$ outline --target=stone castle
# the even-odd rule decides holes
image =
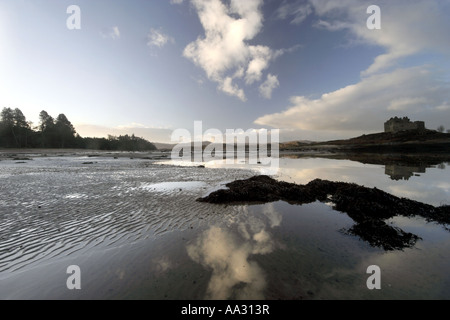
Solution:
[[[409,118],[405,117],[401,118],[395,117],[387,121],[384,125],[384,131],[387,132],[391,132],[393,133],[403,131],[417,130],[418,131],[425,131],[425,122],[421,121],[420,121],[411,122]]]

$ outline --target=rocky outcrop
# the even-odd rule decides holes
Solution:
[[[441,224],[450,224],[450,206],[437,207],[412,200],[394,196],[376,188],[369,188],[350,183],[328,181],[317,179],[305,185],[301,185],[279,181],[267,176],[256,176],[246,180],[238,180],[227,184],[228,189],[218,190],[203,198],[196,199],[198,201],[219,204],[235,204],[264,203],[278,201],[285,201],[291,204],[304,204],[317,201],[332,202],[335,210],[344,212],[357,223],[346,232],[358,236],[372,245],[389,250],[401,249],[413,246],[420,238],[413,234],[405,232],[398,228],[387,225],[385,220],[396,216],[420,216],[430,221],[434,221]]]

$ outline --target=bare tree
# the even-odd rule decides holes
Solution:
[[[438,126],[437,131],[441,133],[443,133],[445,129],[443,125],[439,125],[441,126]]]

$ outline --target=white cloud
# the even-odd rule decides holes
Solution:
[[[170,3],[173,4],[179,4],[183,3],[183,0],[170,0]]]
[[[398,69],[389,73],[368,76],[358,83],[323,95],[317,99],[312,99],[302,96],[291,97],[291,106],[283,112],[262,116],[255,121],[256,124],[278,128],[295,129],[317,131],[370,131],[379,132],[383,123],[391,116],[409,116],[416,120],[425,120],[431,128],[443,118],[450,119],[450,111],[445,107],[450,99],[450,83],[441,80],[437,71],[430,67],[423,66],[404,69]]]
[[[370,66],[362,72],[363,76],[385,71],[389,68],[395,66],[400,59],[426,50],[432,50],[450,54],[450,41],[446,41],[450,27],[450,20],[448,14],[450,8],[448,2],[432,0],[398,0],[394,1],[386,0],[380,0],[375,3],[381,8],[381,30],[369,30],[365,24],[368,18],[367,9],[374,1],[349,0],[331,1],[327,0],[289,1],[285,0],[276,11],[276,17],[280,19],[292,19],[291,24],[300,24],[310,15],[314,13],[318,19],[315,23],[316,27],[334,31],[347,30],[353,35],[352,42],[368,44],[385,48],[386,52],[378,56]]]
[[[100,34],[103,38],[107,38],[115,40],[120,38],[121,34],[118,26],[113,26],[115,27],[106,28],[102,29],[100,33]]]
[[[446,111],[450,110],[450,101],[444,101],[446,102],[442,102],[444,103],[440,105],[435,108],[437,110],[442,111]]]
[[[296,1],[293,3],[287,1],[283,1],[282,5],[277,9],[275,14],[278,19],[288,19],[286,18],[293,19],[289,22],[292,24],[300,24],[313,12],[312,8],[310,4],[303,1]]]
[[[441,53],[450,54],[450,41],[446,41],[450,27],[450,20],[445,12],[449,12],[449,4],[441,1],[419,0],[414,1],[404,0],[393,1],[383,0],[378,1],[377,5],[381,8],[381,30],[369,30],[366,25],[366,21],[369,16],[366,12],[369,5],[374,4],[369,1],[351,0],[336,1],[316,0],[309,0],[315,12],[320,18],[316,26],[332,31],[347,30],[354,36],[354,41],[377,46],[385,48],[386,52],[375,59],[372,65],[361,73],[365,76],[385,71],[389,68],[395,66],[400,59],[422,52],[434,51]]]
[[[278,77],[271,74],[268,74],[266,81],[259,87],[260,92],[263,97],[267,99],[271,99],[272,93],[272,92],[275,88],[279,87],[279,82]]]
[[[275,51],[266,46],[248,44],[261,30],[263,23],[263,16],[260,8],[264,0],[230,0],[228,5],[219,0],[192,0],[193,5],[197,11],[201,23],[206,34],[188,45],[184,51],[184,56],[203,69],[210,80],[218,83],[218,89],[227,94],[238,97],[241,101],[246,101],[245,92],[233,80],[245,77],[245,84],[250,85],[262,79],[263,71],[267,69],[271,61],[284,52],[282,51]]]
[[[414,98],[407,97],[403,97],[401,98],[395,99],[391,101],[387,109],[391,111],[404,111],[409,109],[413,106],[427,105],[427,98],[423,97],[412,97]]]
[[[230,95],[235,96],[242,100],[242,101],[246,101],[246,97],[244,91],[237,86],[237,85],[232,83],[233,79],[230,77],[226,77],[219,86],[219,89],[224,92]]]
[[[435,54],[450,57],[450,41],[447,41],[450,24],[448,17],[450,10],[450,3],[427,0],[408,1],[404,0],[393,1],[381,0],[376,3],[381,9],[381,30],[369,30],[366,25],[368,17],[367,8],[374,3],[369,1],[351,0],[334,1],[320,0],[308,0],[316,19],[314,26],[331,32],[347,30],[351,44],[371,46],[385,49],[384,53],[376,57],[371,65],[361,72],[362,79],[355,84],[327,93],[316,99],[300,96],[291,97],[291,104],[285,111],[266,115],[257,119],[254,123],[283,129],[284,134],[297,133],[310,137],[333,138],[333,135],[346,135],[346,133],[362,133],[382,131],[382,124],[391,116],[408,116],[415,120],[424,120],[428,128],[434,128],[444,119],[450,119],[450,82],[448,78],[448,65],[422,65],[399,68],[401,62],[412,61],[405,58],[421,54]],[[287,19],[293,17],[296,8],[307,15],[311,14],[305,8],[305,2],[298,1],[289,4],[285,0],[277,12],[278,18]]]
[[[351,24],[350,24],[347,22],[337,21],[331,22],[323,20],[318,20],[314,25],[315,27],[323,29],[326,29],[330,31],[337,31],[348,28],[351,28]]]
[[[171,37],[163,33],[162,30],[159,30],[152,28],[149,32],[147,36],[147,45],[150,47],[156,46],[155,47],[161,48],[170,42],[170,43],[174,43],[174,39]]]
[[[268,67],[270,59],[274,56],[274,52],[269,48],[265,46],[250,46],[249,48],[251,57],[252,57],[248,65],[245,78],[246,80],[246,84],[252,84],[255,82],[260,81],[262,77],[262,72]]]

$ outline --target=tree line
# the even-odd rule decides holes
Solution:
[[[59,114],[56,119],[51,116],[44,110],[39,113],[39,126],[33,127],[31,122],[27,121],[26,118],[20,109],[3,108],[0,117],[0,148],[67,148],[88,149],[120,151],[143,151],[156,150],[156,147],[150,142],[134,135],[114,136],[110,135],[106,138],[84,138],[79,135],[72,124],[64,114]]]

